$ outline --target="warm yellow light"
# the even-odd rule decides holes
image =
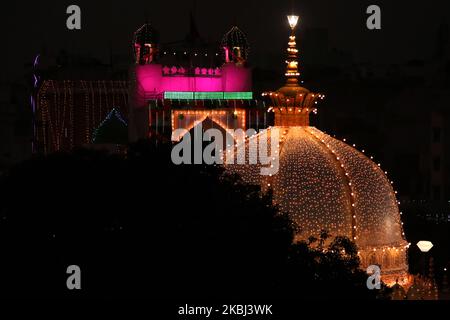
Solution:
[[[298,22],[299,18],[299,16],[294,15],[290,15],[288,16],[287,16],[289,24],[292,30],[293,29],[296,27],[296,26]]]
[[[433,246],[433,245],[430,241],[426,241],[422,240],[417,243],[417,245],[422,252],[428,252]]]

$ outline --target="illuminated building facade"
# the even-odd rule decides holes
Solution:
[[[113,79],[103,76],[96,78],[95,74],[85,78],[71,74],[41,76],[41,71],[35,74],[36,91],[32,98],[32,106],[34,113],[34,152],[49,153],[57,151],[70,151],[77,147],[87,146],[93,143],[95,131],[113,109],[119,112],[128,125],[130,142],[154,136],[170,140],[172,131],[178,128],[190,129],[197,124],[204,121],[213,123],[225,129],[246,128],[250,126],[250,119],[257,123],[251,127],[264,127],[266,120],[266,113],[257,111],[258,102],[253,99],[251,70],[248,65],[249,46],[245,35],[237,26],[233,26],[218,43],[207,43],[200,36],[192,16],[190,30],[184,40],[167,44],[160,44],[158,32],[147,22],[134,33],[132,43],[133,63],[123,79]],[[36,57],[35,67],[41,64],[41,57]]]
[[[246,182],[260,185],[263,191],[272,190],[274,203],[284,212],[288,213],[298,227],[297,240],[306,240],[311,236],[318,237],[323,229],[333,236],[346,236],[357,244],[362,267],[366,268],[370,265],[380,265],[384,283],[391,285],[396,283],[407,284],[409,280],[407,258],[407,251],[409,244],[405,239],[396,194],[390,181],[381,166],[365,155],[365,150],[359,151],[353,147],[309,125],[309,114],[317,112],[318,103],[324,98],[323,94],[313,92],[299,85],[299,75],[296,42],[294,31],[298,17],[290,17],[289,22],[292,28],[287,51],[286,85],[276,91],[263,93],[263,97],[267,98],[268,111],[275,114],[275,126],[267,128],[267,135],[258,134],[247,138],[245,145],[246,159],[255,158],[250,152],[258,152],[249,146],[253,139],[268,139],[267,145],[275,149],[273,154],[279,155],[279,169],[276,174],[263,176],[260,170],[262,165],[247,164],[243,165],[227,165],[227,170],[241,175]],[[280,130],[280,141],[278,145],[270,146],[270,137],[273,130]]]
[[[197,124],[204,121],[212,121],[225,129],[245,128],[247,124],[247,108],[257,105],[253,99],[251,71],[247,63],[249,48],[245,35],[237,26],[233,26],[224,36],[219,45],[208,45],[199,37],[195,24],[191,23],[191,30],[186,40],[166,46],[160,46],[157,32],[149,24],[145,24],[135,32],[133,44],[135,65],[131,68],[130,77],[131,98],[130,107],[130,137],[132,141],[154,135],[166,135],[179,128],[191,129]],[[180,137],[174,137],[175,141]]]

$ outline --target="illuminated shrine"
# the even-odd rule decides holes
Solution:
[[[245,129],[248,125],[246,116],[248,107],[257,105],[253,99],[251,71],[247,62],[249,46],[244,33],[235,25],[224,35],[220,45],[210,46],[202,42],[195,27],[191,25],[190,35],[186,41],[163,47],[159,45],[157,33],[149,24],[145,24],[135,32],[133,44],[135,65],[131,68],[130,81],[131,94],[130,109],[130,139],[134,140],[154,135],[167,135],[179,128],[191,129],[196,125],[204,121],[211,121],[226,129]],[[172,137],[175,141],[181,137]]]
[[[58,66],[52,68],[59,71],[51,73],[44,69],[43,56],[37,56],[35,63],[35,93],[32,98],[32,107],[34,114],[34,152],[47,154],[57,151],[70,151],[78,147],[88,147],[94,143],[95,133],[113,109],[118,110],[128,124],[128,141],[133,142],[155,136],[160,139],[170,140],[173,131],[179,128],[191,129],[195,125],[205,121],[225,129],[239,129],[264,127],[267,114],[253,97],[251,70],[248,63],[249,47],[245,34],[236,26],[232,26],[218,42],[207,42],[200,36],[194,20],[191,15],[190,29],[184,40],[161,44],[158,32],[150,23],[146,23],[134,32],[131,45],[133,61],[130,65],[125,79],[118,79],[94,69],[86,76],[84,71],[66,72]]]
[[[226,129],[257,129],[265,127],[267,114],[274,118],[275,125],[267,129],[269,140],[273,129],[281,130],[280,145],[274,146],[279,157],[279,171],[271,176],[260,175],[261,164],[227,165],[227,170],[240,174],[245,181],[260,185],[263,191],[273,189],[273,201],[283,211],[288,213],[299,228],[297,239],[305,239],[326,230],[333,236],[346,236],[357,243],[363,268],[375,264],[381,267],[383,279],[387,284],[406,284],[408,277],[407,251],[409,244],[405,239],[397,199],[391,182],[381,167],[361,151],[311,126],[309,115],[317,113],[319,103],[325,96],[298,85],[300,75],[295,30],[299,17],[289,16],[292,32],[289,37],[287,52],[286,84],[278,90],[263,93],[266,109],[260,111],[261,105],[253,96],[251,70],[248,64],[249,45],[244,34],[236,25],[226,32],[219,44],[208,44],[201,39],[194,24],[185,40],[161,45],[157,31],[147,22],[134,33],[132,42],[133,64],[129,69],[128,80],[42,79],[32,100],[35,111],[35,140],[39,152],[48,153],[61,150],[68,151],[94,142],[96,135],[109,143],[111,137],[115,137],[115,128],[128,128],[128,140],[132,142],[154,136],[177,141],[182,137],[172,136],[172,132],[179,128],[190,130],[200,123],[208,122]],[[112,125],[108,116],[114,108],[124,117],[123,122],[118,117]],[[245,144],[262,136],[257,134],[246,139]],[[254,150],[246,146],[246,159]],[[261,115],[265,120],[258,122]]]
[[[298,18],[290,15],[289,20],[292,31],[289,40],[287,54],[286,84],[278,90],[261,94],[267,101],[268,111],[275,114],[275,126],[267,128],[267,135],[258,134],[246,138],[245,144],[250,144],[253,139],[270,139],[272,130],[279,129],[280,141],[277,146],[268,146],[276,149],[273,154],[279,155],[279,171],[271,175],[261,175],[260,169],[263,165],[246,164],[242,165],[234,164],[225,166],[229,172],[237,173],[248,183],[260,185],[263,191],[272,190],[274,204],[278,205],[281,211],[288,213],[298,228],[296,240],[306,240],[311,236],[318,237],[322,229],[329,232],[332,238],[336,236],[345,236],[355,241],[363,269],[371,265],[380,265],[383,281],[389,285],[395,284],[397,280],[400,285],[408,284],[407,250],[410,245],[405,239],[396,196],[391,182],[379,164],[366,156],[364,150],[359,151],[355,148],[309,125],[309,115],[317,112],[318,103],[326,96],[319,93],[315,93],[299,85],[298,51],[296,44],[295,28]],[[251,152],[258,152],[246,146],[246,159],[252,157]]]

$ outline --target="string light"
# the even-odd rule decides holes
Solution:
[[[101,132],[101,128],[107,124],[110,120],[114,118],[118,120],[119,122],[123,124],[124,127],[127,127],[128,125],[126,121],[123,118],[119,111],[115,108],[113,108],[108,114],[98,127],[94,132],[92,141],[95,143],[98,137]]]
[[[239,64],[243,64],[247,60],[250,49],[246,36],[237,26],[233,26],[224,36],[221,42],[221,46],[224,50],[225,62],[227,63],[233,61]]]
[[[180,128],[186,129],[188,131],[192,130],[197,125],[204,121],[208,118],[219,125],[226,130],[233,129],[245,129],[246,113],[243,109],[228,110],[172,110],[171,120],[172,130],[176,130]],[[182,137],[182,135],[176,137],[172,137],[173,141],[179,141]],[[182,115],[183,120],[175,121],[175,119],[180,119],[180,115]]]
[[[384,270],[395,271],[399,274],[406,272],[406,255],[400,255],[402,249],[406,249],[408,244],[404,241],[395,196],[383,171],[379,170],[370,160],[361,153],[346,144],[327,135],[314,127],[274,127],[283,131],[279,157],[280,165],[279,172],[271,177],[260,176],[260,165],[228,165],[227,170],[240,174],[246,182],[261,185],[265,191],[269,183],[273,190],[274,200],[282,212],[288,212],[302,231],[301,235],[305,238],[312,234],[316,234],[325,229],[335,236],[340,235],[355,239],[366,264],[371,259],[368,252],[380,252],[376,259],[384,260]],[[399,251],[395,257],[382,257],[380,249],[391,247],[387,252]],[[251,155],[247,150],[246,159]]]
[[[37,138],[38,148],[46,154],[57,151],[70,151],[77,145],[87,144],[91,143],[95,128],[97,128],[115,105],[118,109],[126,118],[128,114],[127,102],[128,104],[128,83],[124,81],[73,81],[65,80],[61,81],[49,80],[44,80],[38,93],[39,107],[36,114],[36,120],[43,123],[37,129]],[[72,125],[76,118],[77,126]]]
[[[165,91],[164,94],[164,99],[196,100],[212,99],[217,100],[253,100],[253,92],[219,92],[221,91],[213,92],[203,92],[181,91],[177,92],[171,91]]]

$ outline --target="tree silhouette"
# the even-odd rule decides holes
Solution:
[[[371,298],[375,296],[365,288],[366,275],[358,268],[359,262],[354,244],[346,238],[335,238],[326,250],[311,247],[318,240],[312,237],[306,242],[293,243],[294,227],[289,218],[272,205],[271,193],[261,194],[259,187],[244,184],[238,176],[226,175],[220,167],[201,165],[174,165],[170,159],[171,145],[157,141],[141,141],[130,147],[126,155],[118,156],[90,150],[79,150],[69,154],[55,154],[45,157],[38,157],[14,167],[0,183],[1,191],[4,196],[0,210],[0,240],[3,245],[3,262],[0,267],[1,295],[40,297],[116,297],[199,298],[322,298],[327,297],[354,298]],[[69,292],[66,287],[66,268],[73,264],[79,265],[82,271],[82,291]],[[318,239],[323,246],[329,234],[322,232]]]

